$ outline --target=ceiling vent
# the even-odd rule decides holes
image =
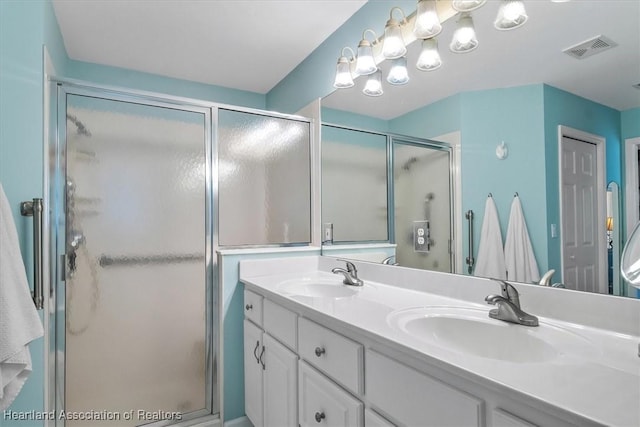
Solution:
[[[563,50],[563,52],[577,59],[583,59],[617,46],[617,43],[604,36],[600,35]]]

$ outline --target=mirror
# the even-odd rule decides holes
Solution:
[[[566,153],[560,149],[562,136],[591,142],[591,137],[602,141],[595,186],[601,192],[594,199],[593,255],[591,262],[599,271],[592,277],[594,289],[608,289],[609,242],[606,223],[606,182],[621,185],[622,151],[624,121],[637,116],[621,113],[640,107],[640,92],[630,86],[638,83],[640,64],[640,6],[637,2],[615,1],[575,1],[560,3],[546,2],[525,2],[529,18],[523,27],[510,31],[497,31],[493,27],[498,2],[490,2],[472,13],[480,46],[468,54],[452,54],[448,48],[455,25],[455,18],[446,21],[438,38],[443,65],[439,70],[425,72],[414,69],[421,43],[415,42],[408,47],[409,84],[394,87],[383,80],[384,94],[376,98],[363,95],[364,77],[357,78],[354,88],[337,90],[322,100],[322,121],[347,127],[443,141],[442,135],[459,134],[460,167],[461,185],[454,197],[460,197],[461,207],[454,211],[455,243],[457,261],[477,254],[486,197],[491,192],[496,203],[504,241],[514,192],[519,194],[540,275],[553,268],[556,272],[550,281],[568,283],[571,275],[578,277],[583,273],[571,271],[562,257],[576,224],[567,220],[570,206],[562,204],[561,181],[566,178],[560,167],[567,162]],[[469,228],[461,215],[469,210],[474,212],[473,254],[468,250]],[[600,35],[580,60],[581,49],[568,49]],[[611,259],[619,259],[623,240],[611,248]],[[619,282],[611,285],[613,293],[624,294],[624,287]],[[379,65],[384,77],[388,71],[388,60]],[[567,49],[574,55],[563,53]]]

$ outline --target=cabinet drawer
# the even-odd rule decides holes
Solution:
[[[365,409],[365,427],[396,427],[391,423],[378,414],[373,411],[369,409]]]
[[[298,350],[300,357],[327,374],[346,388],[357,394],[362,394],[363,388],[362,384],[363,356],[363,346],[357,343],[306,319],[300,318],[298,322]]]
[[[371,404],[403,425],[414,426],[483,426],[483,404],[481,400],[457,390],[435,379],[386,357],[371,351],[366,351],[366,396]]]
[[[497,408],[492,410],[492,416],[493,420],[492,425],[494,427],[536,427],[535,425],[501,409]]]
[[[322,425],[328,426],[363,427],[363,404],[304,362],[299,361],[299,423],[301,427]]]
[[[266,299],[263,302],[263,326],[265,331],[293,350],[296,351],[297,329],[296,314]]]
[[[245,317],[249,319],[259,326],[262,326],[262,303],[263,297],[255,293],[245,289],[244,292],[244,311]]]

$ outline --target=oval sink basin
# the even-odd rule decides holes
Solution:
[[[417,339],[455,352],[478,357],[521,363],[536,363],[550,361],[564,354],[575,353],[582,355],[586,352],[594,352],[595,348],[588,340],[566,329],[543,322],[537,327],[529,327],[505,322],[488,317],[488,311],[477,309],[457,307],[420,307],[393,312],[387,316],[387,324]]]
[[[303,279],[286,281],[277,286],[278,291],[291,296],[318,298],[343,298],[355,295],[356,289],[344,285],[340,279],[336,277],[336,280],[311,279],[307,280]]]

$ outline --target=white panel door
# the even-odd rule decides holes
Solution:
[[[255,427],[263,427],[263,368],[260,362],[260,358],[263,347],[262,338],[262,330],[246,319],[244,321],[244,367],[245,379],[244,383],[245,387],[245,413]],[[262,356],[264,361],[264,354]]]
[[[562,191],[561,198],[562,207],[563,267],[563,282],[567,288],[593,292],[601,292],[598,281],[600,276],[598,263],[599,249],[597,245],[600,240],[597,235],[599,228],[597,223],[598,215],[597,168],[597,148],[595,144],[577,140],[572,138],[563,137],[562,141],[561,172]]]
[[[264,359],[265,365],[263,373],[264,423],[264,427],[278,427],[297,426],[297,356],[265,332],[263,339],[265,350]]]

